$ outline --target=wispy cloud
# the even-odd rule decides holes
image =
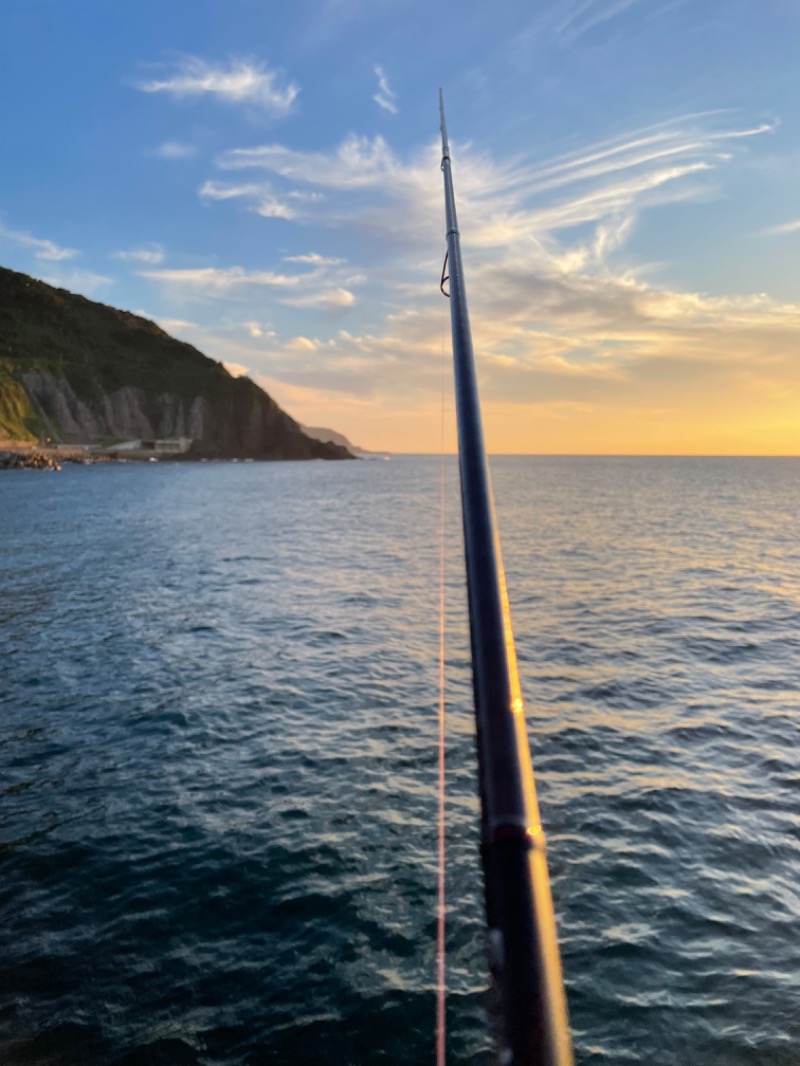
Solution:
[[[255,339],[264,336],[276,336],[275,332],[270,328],[272,323],[265,323],[258,321],[246,321],[243,325],[249,336]]]
[[[298,212],[289,205],[275,197],[264,197],[260,201],[254,208],[255,212],[262,217],[267,218],[278,218],[290,221],[298,218]]]
[[[463,243],[468,256],[473,328],[487,405],[524,434],[522,411],[566,428],[577,411],[604,434],[613,423],[609,409],[646,411],[656,421],[678,398],[674,379],[713,381],[733,396],[742,374],[752,373],[771,397],[769,381],[785,382],[800,321],[800,307],[761,297],[712,297],[700,292],[682,292],[653,283],[629,247],[641,217],[656,206],[679,205],[719,196],[725,174],[772,126],[738,120],[729,114],[700,114],[637,129],[546,160],[500,159],[453,144]],[[414,420],[439,393],[438,365],[442,312],[436,290],[443,232],[438,146],[432,143],[406,155],[394,151],[385,139],[350,136],[328,150],[302,151],[277,143],[228,151],[216,162],[233,180],[215,185],[218,201],[240,197],[252,208],[267,191],[284,203],[302,203],[304,224],[357,233],[363,261],[346,266],[317,252],[283,253],[281,263],[307,267],[303,281],[274,287],[275,304],[318,312],[319,334],[283,334],[279,310],[272,335],[241,338],[257,355],[232,355],[311,403],[329,392],[355,408],[366,403],[375,429],[362,435],[382,446],[381,434],[400,410]],[[370,328],[330,335],[330,321],[363,303],[370,307]],[[225,276],[222,287],[242,295],[251,281]],[[397,424],[397,440],[409,434],[408,424]],[[356,299],[356,281],[365,286],[366,299]]]
[[[636,4],[640,0],[568,0],[563,6],[563,14],[556,27],[557,34],[569,40],[574,40],[593,28],[618,16]]]
[[[378,91],[373,95],[373,99],[378,105],[382,109],[392,114],[397,114],[398,110],[396,101],[398,96],[391,87],[382,66],[374,66],[374,72],[378,80]]]
[[[251,183],[241,184],[224,183],[208,179],[201,187],[198,194],[201,199],[219,200],[223,201],[243,197],[259,196],[270,189],[268,185]]]
[[[176,68],[169,76],[140,82],[137,87],[147,93],[164,92],[177,98],[208,97],[231,104],[247,104],[252,105],[275,117],[283,117],[291,111],[299,92],[299,87],[293,82],[286,82],[282,72],[270,69],[264,62],[242,58],[233,60],[226,65],[213,63],[196,56],[185,56],[178,61]]]
[[[332,152],[302,152],[277,144],[245,149],[234,149],[221,155],[217,163],[222,169],[231,170],[253,168],[266,170],[287,179],[325,188],[340,189],[364,188],[375,184],[376,179],[395,171],[398,163],[384,139],[379,136],[372,139],[351,134]]]
[[[149,153],[151,155],[160,158],[173,160],[190,158],[196,155],[196,146],[184,142],[172,141],[168,141],[163,143]]]
[[[627,235],[637,214],[651,206],[707,196],[714,190],[707,178],[732,159],[737,146],[772,129],[769,124],[719,128],[718,117],[690,116],[588,146],[577,152],[532,165],[518,159],[498,162],[464,147],[457,151],[457,179],[462,213],[473,221],[462,236],[476,246],[506,245],[522,240],[537,243],[554,239],[556,232],[592,225],[600,228],[589,243],[595,257],[607,255],[622,243],[611,239],[612,232]],[[399,158],[380,135],[372,139],[351,134],[331,151],[300,151],[278,143],[227,151],[216,162],[222,170],[263,170],[275,179],[326,194],[324,201],[306,203],[307,218],[334,226],[349,224],[407,247],[429,245],[431,233],[440,230],[441,205],[438,184],[429,177],[438,164],[438,146],[432,145],[406,160]],[[256,186],[239,186],[240,193],[257,196]]]
[[[127,250],[118,251],[112,254],[113,258],[126,262],[142,263],[156,265],[162,263],[165,257],[165,253],[163,248],[160,244],[152,243],[141,247]]]
[[[551,62],[554,47],[569,53],[574,47],[582,51],[586,48],[607,46],[613,37],[633,56],[649,53],[647,45],[643,46],[641,36],[653,33],[655,25],[669,19],[670,14],[691,4],[691,0],[548,0],[547,3],[530,5],[531,17],[504,45],[500,53],[494,57],[510,64],[518,70],[530,70],[532,64]],[[658,48],[658,42],[653,41],[652,46]]]
[[[276,197],[268,183],[254,183],[236,184],[210,180],[205,182],[198,192],[201,199],[223,201],[242,198],[252,201],[249,207],[264,218],[281,218],[288,221],[298,219],[301,213],[289,203]]]
[[[302,275],[279,274],[271,271],[247,271],[239,266],[221,269],[212,267],[181,269],[146,270],[139,272],[139,276],[168,285],[180,287],[188,291],[193,291],[213,295],[226,295],[236,291],[256,287],[262,287],[278,289],[296,286],[304,279]]]
[[[302,308],[314,308],[326,310],[343,310],[355,306],[356,298],[352,292],[343,288],[333,288],[296,296],[285,297],[280,300],[285,305]]]
[[[258,300],[253,306],[263,307],[263,295],[256,296],[260,290],[272,290],[278,303],[287,306],[340,314],[355,305],[356,298],[353,292],[338,283],[338,278],[330,275],[328,265],[316,262],[308,263],[308,257],[296,257],[302,262],[315,268],[304,272],[284,273],[266,270],[246,270],[238,266],[223,268],[214,267],[141,270],[139,276],[158,283],[175,293],[189,299],[202,299],[213,298],[237,301]],[[242,324],[251,338],[272,338],[277,335],[270,325],[259,320],[249,320]],[[230,327],[239,331],[242,327],[241,318]]]
[[[23,247],[31,249],[37,259],[47,261],[60,261],[72,259],[80,254],[79,250],[63,247],[50,240],[35,237],[26,232],[9,229],[0,224],[0,240],[5,239]]]
[[[292,262],[310,265],[318,267],[325,267],[343,264],[346,260],[340,258],[326,257],[313,252],[303,254],[283,257],[284,262]]]
[[[292,351],[299,351],[312,352],[318,350],[319,343],[311,339],[304,336],[296,336],[289,341],[286,345],[287,350]]]
[[[796,219],[767,229],[763,231],[766,235],[787,235],[800,232],[800,219]]]

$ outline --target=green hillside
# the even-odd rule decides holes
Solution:
[[[0,438],[33,440],[48,436],[67,442],[87,442],[134,436],[193,436],[196,454],[245,455],[282,458],[347,457],[347,449],[313,440],[250,379],[232,377],[223,366],[186,343],[174,339],[149,320],[96,302],[0,267]]]

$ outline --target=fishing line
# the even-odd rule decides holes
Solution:
[[[438,715],[439,732],[438,747],[438,864],[436,1020],[436,1066],[445,1066],[445,1042],[446,1030],[445,1017],[446,995],[446,890],[445,869],[446,845],[445,768],[445,521],[445,329],[444,305],[442,305],[441,328],[441,415],[440,440],[439,586],[439,692]]]

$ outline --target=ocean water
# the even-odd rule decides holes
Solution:
[[[408,457],[389,462],[266,464],[134,464],[7,472],[0,480],[0,1057],[5,1064],[292,1064],[414,1064],[432,1061],[434,1024],[438,517],[439,459]],[[800,460],[497,458],[492,469],[579,1064],[800,1065]],[[469,665],[455,464],[447,461],[447,586],[449,1062],[489,1064]]]

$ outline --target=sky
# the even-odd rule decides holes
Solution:
[[[800,7],[795,0],[443,0],[171,0],[29,0],[4,7],[0,38],[0,264],[157,321],[164,329],[261,384],[291,415],[306,424],[336,428],[365,449],[435,453],[441,446],[443,380],[447,451],[455,446],[449,364],[449,308],[438,287],[445,246],[437,90],[444,88],[465,269],[488,447],[494,453],[693,454],[799,454],[800,441]]]

